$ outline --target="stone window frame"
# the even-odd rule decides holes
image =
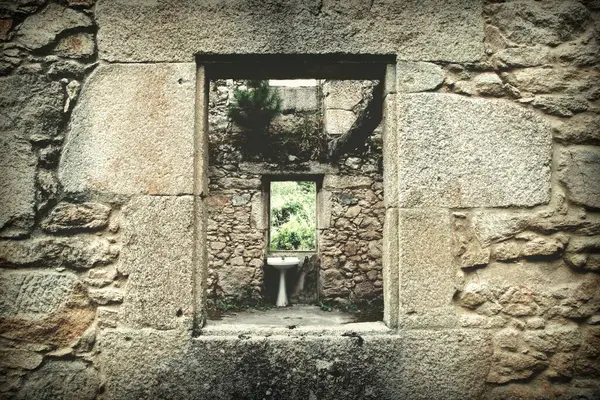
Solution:
[[[396,106],[396,54],[317,54],[313,55],[295,54],[284,55],[273,54],[204,54],[196,56],[196,79],[194,157],[194,233],[194,270],[193,279],[194,313],[193,330],[195,335],[199,335],[206,321],[206,313],[204,307],[206,303],[207,260],[206,236],[207,214],[204,199],[208,193],[208,132],[209,82],[215,79],[299,79],[304,78],[331,79],[384,80],[383,109],[383,175],[385,214],[383,233],[383,249],[382,262],[383,266],[384,324],[391,329],[398,329],[399,305],[398,204],[397,182],[398,172],[394,159],[397,155]]]

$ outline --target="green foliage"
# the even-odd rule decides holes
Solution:
[[[285,124],[272,124],[273,120],[282,113],[282,101],[277,90],[269,85],[268,81],[262,80],[247,80],[243,89],[237,88],[233,91],[233,100],[228,107],[228,116],[243,131],[238,135],[233,137],[233,142],[240,146],[244,157],[251,160],[259,157],[264,160],[285,164],[293,160],[305,161],[322,159],[326,155],[327,138],[323,131],[321,124],[322,114],[313,112],[295,112],[291,123],[289,118]]]
[[[348,303],[337,303],[333,302],[333,303],[325,301],[320,300],[318,304],[319,307],[322,311],[331,312],[334,310],[340,311],[345,313],[356,314],[360,313],[361,311],[358,305],[352,302]]]
[[[251,310],[266,311],[274,307],[274,305],[266,302],[261,298],[257,299],[225,299],[209,300],[207,306],[207,312],[209,319],[219,319],[224,315]]]
[[[293,218],[281,227],[271,241],[271,250],[312,250],[315,248],[314,244],[315,232],[314,227],[308,226],[305,220]]]
[[[265,303],[264,300],[260,299],[261,300],[257,300],[249,302],[248,301],[244,302],[237,300],[217,300],[215,307],[221,312],[236,311],[240,311],[249,309],[253,309],[263,311],[273,308],[272,304]]]
[[[286,250],[314,250],[316,235],[316,188],[314,182],[272,182],[270,195],[271,201],[271,240],[270,247],[271,251]]]
[[[319,307],[322,311],[331,312],[333,311],[333,307],[330,305],[321,301],[320,300],[318,305]]]
[[[278,92],[269,86],[268,81],[262,80],[249,80],[245,83],[248,89],[244,90],[237,88],[234,91],[234,101],[228,106],[228,116],[239,126],[244,130],[241,140],[241,146],[252,155],[260,154],[262,148],[268,147],[269,129],[272,120],[277,116],[281,114],[281,108],[282,102]]]
[[[274,208],[271,213],[272,223],[274,227],[279,228],[287,222],[291,220],[294,215],[300,215],[305,217],[305,211],[302,204],[298,201],[293,200],[289,203],[285,204],[278,208]]]

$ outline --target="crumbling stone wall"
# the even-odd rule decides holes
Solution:
[[[382,306],[382,277],[381,244],[383,225],[383,193],[381,163],[381,129],[376,130],[362,146],[334,161],[328,162],[326,155],[316,153],[313,160],[295,160],[298,156],[290,153],[292,159],[280,161],[265,158],[244,162],[243,150],[235,140],[235,134],[245,134],[227,118],[227,106],[233,98],[233,89],[244,82],[229,80],[212,81],[209,93],[209,195],[206,200],[208,216],[207,236],[209,278],[208,285],[209,298],[213,301],[224,299],[247,301],[264,300],[268,284],[277,285],[278,281],[266,282],[264,261],[267,255],[267,235],[268,227],[264,178],[271,175],[294,175],[300,179],[303,175],[318,174],[324,178],[318,197],[317,212],[319,216],[316,258],[302,266],[306,287],[315,293],[302,293],[300,298],[347,305],[371,303]],[[308,133],[315,137],[311,145],[315,148],[322,130],[328,133],[327,138],[334,138],[348,131],[354,122],[365,92],[371,91],[376,82],[351,80],[341,81],[330,80],[313,87],[278,87],[282,101],[283,114],[273,121],[274,129],[293,130],[307,126],[314,131]],[[311,274],[314,268],[318,268],[317,275]]]
[[[192,1],[97,0],[65,1],[22,0],[0,2],[0,271],[0,387],[4,398],[224,398],[254,395],[296,398],[597,398],[600,392],[598,302],[599,170],[598,49],[599,4],[592,0],[513,1],[453,0],[346,2],[314,1],[250,2],[239,0],[227,5]],[[395,54],[397,61],[386,91],[386,120],[391,123],[384,133],[385,222],[382,249],[386,321],[390,329],[341,332],[278,331],[192,335],[202,309],[203,276],[201,252],[204,208],[204,192],[194,192],[194,111],[196,79],[195,54]],[[202,189],[206,178],[200,173],[196,185]]]
[[[120,220],[120,203],[98,198],[90,193],[66,193],[56,174],[70,117],[83,83],[97,64],[96,39],[97,28],[92,11],[93,1],[71,1],[60,4],[37,1],[1,2],[0,5],[0,232],[0,398],[41,398],[49,396],[64,397],[76,392],[79,399],[94,399],[102,383],[98,371],[92,364],[97,329],[102,325],[97,315],[115,312],[114,306],[123,302],[122,286],[127,277],[116,268],[121,247]]]

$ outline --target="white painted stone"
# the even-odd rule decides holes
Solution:
[[[78,105],[73,113],[70,132],[67,137],[60,165],[59,176],[66,191],[71,192],[96,191],[123,194],[191,194],[193,190],[195,77],[195,65],[191,63],[182,64],[100,65],[83,86]]]
[[[362,100],[362,81],[354,80],[331,80],[333,81],[328,81],[323,85],[324,105],[325,109],[336,109],[352,111],[357,104]]]
[[[551,131],[545,122],[534,113],[510,102],[499,100],[473,99],[451,94],[421,93],[400,96],[398,113],[399,123],[399,189],[400,205],[404,207],[481,207],[530,206],[547,203],[550,198]]]
[[[96,19],[99,26],[98,43],[100,58],[114,62],[175,61],[192,61],[195,54],[304,54],[327,53],[398,54],[400,59],[426,61],[432,60],[462,62],[479,60],[483,55],[483,15],[481,0],[420,0],[375,2],[370,6],[368,2],[341,3],[337,2],[322,4],[315,0],[294,0],[283,3],[256,3],[246,0],[236,0],[225,3],[171,0],[162,2],[142,0],[100,0],[96,5]]]
[[[129,276],[123,303],[120,309],[120,319],[125,326],[170,329],[181,326],[190,320],[193,312],[193,275],[194,271],[193,248],[193,196],[164,197],[160,196],[143,196],[134,198],[123,209],[123,222],[122,226],[123,248],[118,267],[120,272]]]
[[[400,315],[400,319],[406,313],[424,313],[437,308],[447,307],[451,304],[455,289],[456,270],[454,266],[451,248],[452,237],[450,216],[448,210],[428,209],[399,209],[398,233],[399,239],[398,252]]]
[[[444,70],[439,66],[435,64],[427,62],[398,62],[397,65],[396,75],[398,80],[397,90],[400,92],[409,93],[433,90],[441,86],[445,78]]]
[[[334,135],[341,135],[347,133],[355,122],[357,118],[355,114],[352,111],[336,109],[324,109],[324,120],[325,130],[327,134]]]
[[[282,101],[282,111],[312,111],[320,109],[317,96],[317,86],[311,87],[278,87],[276,88]]]

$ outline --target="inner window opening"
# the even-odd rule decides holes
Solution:
[[[276,252],[299,251],[309,252],[316,250],[316,183],[309,181],[271,181],[269,185],[269,250],[272,254]]]

